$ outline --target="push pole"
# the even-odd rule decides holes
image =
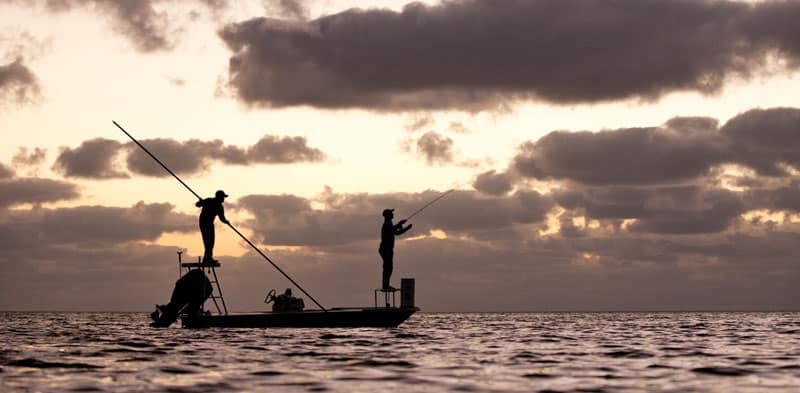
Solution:
[[[154,155],[138,141],[130,134],[125,130],[116,122],[112,120],[112,123],[116,126],[132,140],[136,144],[152,158],[159,164],[189,191],[200,200],[203,199],[185,183],[173,172]]]
[[[299,289],[315,303],[321,309],[326,312],[328,311],[296,282],[269,258],[247,238],[235,228],[232,224],[228,223],[227,225],[248,244],[295,286]],[[200,200],[203,199],[185,183],[173,172],[154,155],[143,145],[130,134],[120,126],[117,122],[112,120],[112,123],[124,133],[136,144],[143,150],[169,173],[189,191]]]

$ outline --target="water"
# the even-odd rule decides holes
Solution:
[[[329,391],[348,392],[514,392],[732,392],[800,392],[800,313],[418,313],[397,329],[231,329],[184,330],[176,327],[158,330],[147,327],[148,315],[136,313],[0,313],[0,391],[13,392],[169,391],[174,392],[257,391],[301,392]]]

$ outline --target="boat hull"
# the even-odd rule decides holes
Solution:
[[[182,317],[182,325],[186,328],[207,328],[211,327],[234,328],[340,328],[379,327],[386,328],[399,326],[419,309],[415,307],[397,308],[337,308],[326,311],[318,310],[291,312],[215,315],[187,316]]]

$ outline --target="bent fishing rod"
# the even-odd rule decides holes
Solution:
[[[456,190],[455,189],[451,189],[444,192],[440,195],[429,202],[414,212],[406,218],[403,220],[405,221],[409,220],[416,215],[425,209],[446,196],[447,195],[452,192]]]
[[[315,299],[276,264],[246,237],[231,224],[228,221],[227,225],[242,239],[275,268],[287,279],[313,301],[321,309],[326,312],[329,311],[319,303]],[[137,145],[152,158],[190,192],[200,200],[203,199],[162,162],[143,145],[115,121],[111,122],[126,135]]]

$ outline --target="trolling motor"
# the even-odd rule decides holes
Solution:
[[[151,313],[151,317],[154,321],[149,325],[152,327],[167,327],[176,321],[181,314],[195,314],[200,312],[202,305],[210,296],[212,292],[212,286],[210,281],[205,274],[202,269],[193,269],[177,280],[169,303],[164,305],[156,305],[156,310]]]

